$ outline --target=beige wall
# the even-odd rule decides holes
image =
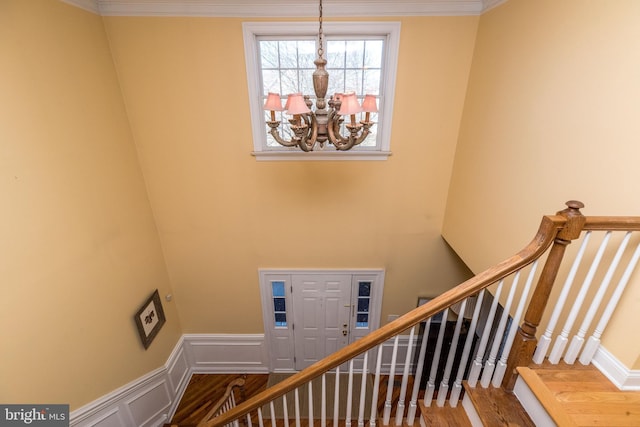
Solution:
[[[586,215],[640,215],[640,199],[638,195],[640,145],[637,137],[640,133],[640,83],[640,2],[633,0],[563,0],[511,0],[481,17],[447,205],[443,235],[476,273],[515,252],[532,238],[541,216],[561,209],[566,200],[577,199],[586,203]],[[629,368],[640,369],[640,332],[633,326],[638,324],[637,306],[640,301],[640,278],[636,277],[603,338],[604,345]]]
[[[9,1],[0,2],[0,137],[2,181],[0,272],[6,290],[0,311],[0,335],[5,343],[0,358],[0,402],[69,402],[73,410],[163,365],[181,333],[249,333],[262,331],[257,269],[263,267],[355,268],[384,267],[387,271],[383,317],[412,309],[418,296],[435,295],[460,282],[467,275],[440,236],[448,184],[478,21],[477,17],[403,19],[391,159],[384,162],[257,162],[253,159],[240,19],[170,18],[102,18],[55,0]],[[156,287],[163,296],[173,291],[176,302],[164,303],[168,322],[147,352],[141,345],[131,316]]]
[[[512,0],[481,17],[399,17],[402,27],[392,135],[392,157],[386,162],[256,162],[253,157],[240,18],[100,18],[55,0],[0,1],[0,158],[2,206],[0,213],[0,274],[6,290],[0,309],[0,335],[5,343],[0,360],[0,402],[69,402],[74,409],[164,364],[180,333],[253,333],[262,331],[257,268],[322,268],[385,267],[387,272],[382,318],[409,310],[418,296],[434,295],[460,282],[465,274],[440,236],[444,221],[444,235],[476,272],[511,254],[530,239],[542,215],[558,210],[570,197],[585,201],[587,214],[637,214],[640,206],[633,184],[640,178],[634,163],[640,149],[632,139],[640,130],[634,114],[640,107],[638,1]],[[629,340],[627,325],[638,323],[633,311],[640,299],[640,286],[635,281],[605,336],[605,345],[629,367],[640,368],[640,339]],[[131,318],[141,302],[155,289],[176,295],[173,303],[164,302],[168,322],[148,352],[142,349]]]
[[[0,306],[0,402],[7,403],[70,403],[72,410],[107,393],[163,365],[181,334],[174,304],[164,303],[167,323],[147,352],[141,346],[132,317],[154,288],[165,294],[171,290],[162,254],[101,18],[54,0],[4,0],[0,2],[0,276],[3,291]]]
[[[175,18],[109,17],[104,19],[116,64],[175,293],[184,332],[259,333],[263,331],[257,268],[385,268],[387,272],[382,318],[414,308],[419,295],[436,295],[460,282],[464,275],[440,236],[449,179],[477,26],[478,17],[445,17],[401,19],[402,24],[391,158],[383,162],[258,162],[251,156],[252,146],[241,20],[228,18]]]

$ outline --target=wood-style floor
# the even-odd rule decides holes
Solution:
[[[548,412],[554,416],[559,426],[604,426],[608,427],[621,426],[640,426],[640,392],[627,392],[618,390],[609,380],[592,365],[584,366],[578,364],[570,366],[562,364],[556,365],[536,365],[527,370],[533,379],[532,390],[536,393]],[[174,416],[171,423],[182,427],[195,426],[209,409],[224,393],[227,384],[242,375],[193,375]],[[247,375],[244,389],[235,395],[239,403],[264,390],[268,380],[268,375]],[[440,426],[457,427],[468,424],[454,419],[449,411],[431,408],[428,422],[429,426]],[[378,399],[378,414],[382,413],[386,397],[387,377],[381,377],[380,388]],[[393,401],[395,405],[398,399],[399,387],[394,387]],[[514,404],[500,404],[509,412],[514,412]],[[512,425],[515,423],[491,421],[489,425]],[[479,399],[484,400],[500,401],[493,396]],[[307,419],[302,419],[302,427],[307,427]],[[407,394],[412,388],[412,381],[409,382]],[[275,427],[283,427],[281,419]],[[270,426],[270,421],[265,419],[265,426]],[[258,426],[257,420],[253,420],[253,425]],[[485,393],[492,390],[478,390]],[[462,409],[460,404],[456,409]],[[319,425],[319,419],[314,424]],[[344,421],[339,426],[344,427]],[[519,423],[515,425],[528,425]]]
[[[239,374],[194,374],[191,379],[172,419],[170,424],[177,425],[184,427],[196,425],[214,403],[224,395],[226,385],[233,380],[243,376]],[[243,390],[236,394],[236,403],[239,403],[266,389],[268,374],[252,374],[246,376],[246,381]],[[388,377],[382,376],[380,382],[380,388],[378,398],[378,412],[381,413],[385,402]],[[394,406],[399,397],[399,387],[395,387],[392,399]],[[414,384],[410,377],[407,388],[409,394]],[[303,425],[306,425],[306,420],[303,420]]]

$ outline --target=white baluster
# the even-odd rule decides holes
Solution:
[[[275,426],[275,409],[274,402],[273,400],[269,402],[270,414],[271,422],[271,426]]]
[[[352,403],[353,387],[353,371],[354,361],[352,358],[349,362],[348,385],[347,393],[346,406],[346,411],[345,426],[347,427],[351,426]]]
[[[581,245],[567,277],[564,283],[560,294],[556,302],[555,306],[544,333],[539,340],[532,359],[534,363],[541,364],[544,360],[552,340],[552,336],[562,311],[565,306],[568,294],[572,286],[579,268],[592,231],[587,231],[582,241]]]
[[[534,278],[537,267],[537,259],[532,265],[517,308],[510,327],[500,359],[497,364],[492,381],[492,385],[496,388],[500,387],[506,371],[507,365],[507,360],[516,335],[525,306]]]
[[[417,409],[417,402],[422,375],[425,356],[430,326],[431,324],[431,318],[428,318],[424,327],[421,345],[414,380],[411,399],[409,405],[406,421],[407,425],[413,426]]]
[[[326,373],[323,373],[321,379],[321,395],[322,393],[321,400],[321,427],[326,427]]]
[[[449,388],[449,380],[458,344],[460,332],[466,309],[467,299],[464,299],[461,304],[460,309],[454,330],[454,334],[449,348],[449,352],[445,366],[442,380],[438,392],[437,401],[436,403],[438,407],[443,407],[446,400]]]
[[[299,392],[298,388],[296,388],[294,394],[295,405],[295,409],[296,427],[301,427],[301,418],[300,409]]]
[[[411,365],[411,359],[415,329],[415,325],[410,331],[409,342],[407,348],[403,373],[401,386],[398,403],[396,408],[396,412],[395,425],[400,426],[404,417],[405,407],[406,394],[408,382],[410,363]]]
[[[313,396],[312,381],[309,381],[307,385],[308,385],[308,426],[312,426],[314,425],[313,404]]]
[[[476,357],[472,363],[469,376],[467,382],[471,388],[475,388],[481,372],[483,359],[488,341],[491,333],[499,299],[503,287],[504,281],[500,280],[485,323],[482,336],[476,353]]]
[[[474,310],[462,354],[457,374],[452,388],[449,402],[451,407],[457,407],[457,406],[462,389],[462,381],[464,376],[465,370],[475,335],[476,327],[480,312],[485,291],[483,289],[478,295],[475,304]]]
[[[379,345],[376,363],[376,368],[375,372],[374,383],[371,401],[371,413],[369,423],[371,427],[376,427],[377,421],[377,404],[379,392],[379,387],[381,371],[382,352],[383,348],[382,345]]]
[[[339,415],[339,393],[340,387],[339,389],[340,381],[340,366],[336,367],[335,377],[334,400],[334,410],[333,423],[333,427],[338,427]]]
[[[582,353],[579,360],[581,364],[588,365],[591,361],[600,344],[600,338],[610,319],[619,301],[632,273],[633,273],[640,257],[640,243],[636,249],[619,282],[596,327],[593,334],[588,340]]]
[[[515,273],[510,291],[497,328],[495,334],[494,340],[480,380],[482,388],[487,388],[489,385],[495,369],[495,363],[509,316],[511,306],[518,284],[520,274],[520,270]]]
[[[569,364],[573,364],[577,357],[584,342],[584,338],[595,316],[597,311],[601,304],[607,289],[623,255],[627,245],[631,236],[631,232],[627,232],[620,245],[596,293],[576,335],[572,339],[570,344],[564,356],[564,361]]]
[[[392,357],[389,375],[388,374],[387,391],[386,398],[384,407],[383,416],[383,425],[387,426],[389,423],[392,406],[392,397],[393,389],[395,378],[395,372],[397,355],[398,341],[399,337],[397,334],[394,339],[394,344],[392,353]]]
[[[258,421],[259,427],[264,427],[263,417],[262,410],[261,408],[258,408]]]
[[[583,303],[589,288],[592,282],[601,260],[611,235],[609,230],[605,235],[587,274],[576,299],[562,329],[561,334],[557,337],[548,359],[553,364],[557,364],[562,356],[568,341],[568,336],[572,328],[577,315]]]
[[[247,422],[247,427],[253,427],[252,424],[251,416],[249,412],[246,416]]]
[[[359,399],[358,427],[364,427],[364,415],[366,396],[366,382],[368,370],[367,371],[368,363],[368,352],[365,352],[364,355],[362,372],[361,377],[360,400]]]
[[[435,380],[439,363],[443,340],[445,333],[446,326],[448,315],[448,308],[442,312],[442,319],[439,330],[434,354],[430,370],[430,373],[426,388],[423,402],[425,406],[429,407],[432,402],[435,389]]]
[[[289,426],[289,416],[288,411],[287,398],[286,394],[282,396],[283,414],[284,422],[284,426]]]

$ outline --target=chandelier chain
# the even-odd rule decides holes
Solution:
[[[323,58],[324,49],[323,48],[324,43],[323,38],[324,40],[323,33],[323,11],[322,0],[320,0],[319,3],[319,32],[318,36],[319,38],[318,57]]]

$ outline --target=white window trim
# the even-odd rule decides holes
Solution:
[[[361,36],[387,34],[387,48],[385,54],[384,72],[381,95],[384,99],[384,105],[380,106],[379,116],[382,120],[378,132],[380,140],[380,150],[327,151],[315,151],[307,153],[295,148],[289,149],[267,150],[263,145],[267,131],[262,105],[262,91],[257,60],[258,56],[258,47],[257,36],[317,35],[318,27],[317,22],[244,22],[243,27],[245,57],[254,150],[252,154],[259,160],[386,160],[391,153],[390,148],[391,131],[400,31],[400,22],[333,22],[323,23],[324,34],[333,34]]]

